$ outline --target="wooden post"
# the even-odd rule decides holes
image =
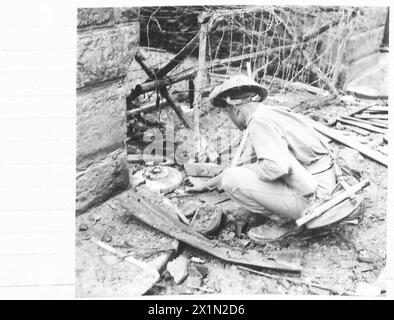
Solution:
[[[206,76],[206,49],[207,41],[208,23],[204,23],[205,18],[205,14],[203,12],[199,17],[200,26],[199,39],[199,46],[198,67],[196,79],[195,89],[194,112],[194,135],[196,151],[196,160],[199,161],[199,157],[201,152],[200,133],[200,112],[202,97],[202,93]]]

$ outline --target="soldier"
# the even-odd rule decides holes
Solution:
[[[246,130],[258,161],[238,167],[230,167],[226,169],[218,176],[208,181],[192,180],[193,186],[187,190],[194,192],[199,192],[214,188],[222,189],[245,211],[262,215],[276,222],[295,220],[301,217],[305,209],[316,196],[320,199],[328,196],[336,184],[336,178],[333,161],[328,145],[322,141],[318,133],[307,123],[305,119],[285,107],[269,106],[262,103],[268,94],[267,90],[245,75],[238,75],[227,80],[213,90],[210,96],[210,100],[213,106],[223,108],[237,127],[241,130]],[[266,239],[267,233],[265,225],[250,230],[249,235],[255,239]],[[279,224],[270,224],[279,227],[273,234],[285,233]]]

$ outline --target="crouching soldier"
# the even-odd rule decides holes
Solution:
[[[223,108],[236,126],[241,130],[246,130],[256,156],[256,162],[237,167],[230,167],[226,169],[218,176],[208,181],[195,180],[189,191],[198,192],[214,188],[223,189],[243,210],[265,216],[276,222],[299,219],[309,204],[317,197],[321,199],[329,195],[336,184],[336,176],[330,151],[328,145],[321,140],[319,134],[307,123],[305,119],[284,107],[272,107],[261,103],[267,97],[267,90],[248,77],[240,75],[229,79],[214,89],[210,96],[210,100],[213,106]],[[255,239],[269,240],[270,235],[278,236],[285,231],[280,227],[282,223],[271,223],[271,232],[267,231],[267,224],[250,230],[249,236]]]

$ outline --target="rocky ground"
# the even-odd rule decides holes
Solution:
[[[160,269],[160,279],[145,294],[152,295],[209,294],[353,294],[360,282],[374,283],[385,265],[386,259],[386,210],[387,188],[387,168],[360,155],[358,159],[362,177],[369,180],[372,184],[363,191],[366,198],[366,207],[362,220],[357,224],[341,224],[324,232],[312,233],[307,237],[294,237],[281,242],[274,242],[264,245],[255,243],[248,238],[246,234],[237,235],[233,216],[229,215],[219,233],[213,237],[230,245],[245,250],[278,257],[282,260],[301,264],[303,270],[300,276],[278,273],[269,273],[263,276],[240,269],[235,265],[223,262],[204,253],[176,241],[136,220],[130,213],[118,207],[112,199],[76,218],[77,284],[78,294],[82,296],[98,296],[139,294],[134,288],[148,286],[149,281],[130,264],[125,264],[125,260],[94,244],[92,240],[97,239],[117,249],[124,255],[130,255],[135,258],[150,263]],[[265,102],[271,104],[296,106],[294,110],[324,123],[332,121],[337,114],[346,114],[362,104],[372,102],[346,97],[341,100],[311,103],[317,96],[297,93],[279,93],[269,97]],[[169,198],[183,210],[190,210],[190,205],[203,208],[208,204],[216,202],[222,196],[215,191],[197,195],[168,194]],[[214,136],[218,126],[225,125],[231,126],[224,114],[216,110],[208,110],[208,105],[202,123],[205,136]],[[180,259],[179,265],[184,266],[185,280],[176,282],[162,261]],[[371,145],[380,137],[376,134],[361,136],[338,126],[346,134],[354,137],[364,144]],[[135,172],[140,167],[132,166],[130,172]],[[162,111],[162,120],[166,118],[167,111]],[[259,218],[253,218],[253,223],[259,223]],[[344,148],[332,142],[333,147]],[[374,101],[379,104],[383,104],[387,101]],[[229,203],[224,203],[219,206],[225,207]],[[172,117],[170,111],[167,116]]]

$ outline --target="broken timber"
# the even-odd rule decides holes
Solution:
[[[167,104],[168,103],[164,100],[160,100],[159,104],[158,104],[155,102],[136,108],[132,109],[127,111],[127,116],[129,116],[136,115],[136,114],[149,112],[157,108],[158,107],[166,106]]]
[[[387,167],[388,165],[388,157],[383,155],[379,152],[367,147],[363,145],[351,138],[345,136],[338,131],[334,129],[328,127],[313,120],[307,119],[311,124],[314,128],[316,130],[322,134],[342,144],[358,151],[369,158],[374,160],[383,165]]]
[[[207,23],[203,23],[205,15],[201,13],[199,20],[201,27],[199,35],[199,47],[198,66],[196,80],[196,84],[195,97],[193,107],[194,126],[193,130],[197,162],[199,159],[201,150],[200,133],[200,111],[202,104],[202,91],[204,84],[204,80],[206,77],[206,70],[205,66],[206,62],[206,51],[207,39],[208,27]]]
[[[126,211],[149,226],[166,234],[193,247],[203,251],[224,261],[231,263],[281,271],[294,272],[298,273],[301,272],[301,267],[292,264],[265,259],[249,253],[246,253],[230,247],[225,244],[218,241],[208,239],[199,233],[186,226],[179,221],[171,218],[168,213],[145,198],[132,190],[130,190],[114,198],[118,205]]]
[[[383,134],[387,133],[387,130],[380,128],[376,127],[376,126],[364,123],[357,121],[345,119],[341,117],[338,117],[337,121],[341,122],[342,123],[351,125],[356,126],[369,131],[379,133],[383,133]]]
[[[335,206],[348,198],[352,197],[355,193],[361,190],[370,184],[370,182],[366,180],[355,185],[350,187],[338,195],[334,197],[315,208],[311,214],[308,214],[296,220],[296,225],[299,227],[303,225],[320,216]]]
[[[371,125],[377,127],[388,129],[388,127],[387,123],[374,120],[375,121],[361,119],[357,118],[343,116],[339,117],[346,120],[349,120],[360,123]]]
[[[159,90],[160,94],[166,101],[174,111],[187,129],[192,129],[191,125],[186,118],[181,108],[174,102],[169,93],[167,88],[167,84],[165,83],[160,88],[156,85],[155,90]],[[140,65],[142,69],[143,69],[150,79],[157,79],[159,74],[160,70],[156,73],[144,63],[143,58],[139,53],[137,53],[138,58],[136,60]],[[205,151],[209,159],[213,162],[217,160],[218,156],[217,152],[212,149],[209,145],[205,138],[202,135],[200,139],[202,145],[205,147]],[[143,89],[137,89],[138,85],[132,92],[126,99],[134,99],[140,94],[139,91]],[[164,80],[155,80],[154,83],[159,82]],[[147,84],[147,83],[143,83],[140,87]],[[148,84],[151,83],[153,82],[148,82]],[[137,94],[135,91],[137,90]]]
[[[367,119],[365,120],[371,119],[388,120],[388,115],[376,114],[359,114],[361,115],[356,114],[354,117],[362,119]]]

